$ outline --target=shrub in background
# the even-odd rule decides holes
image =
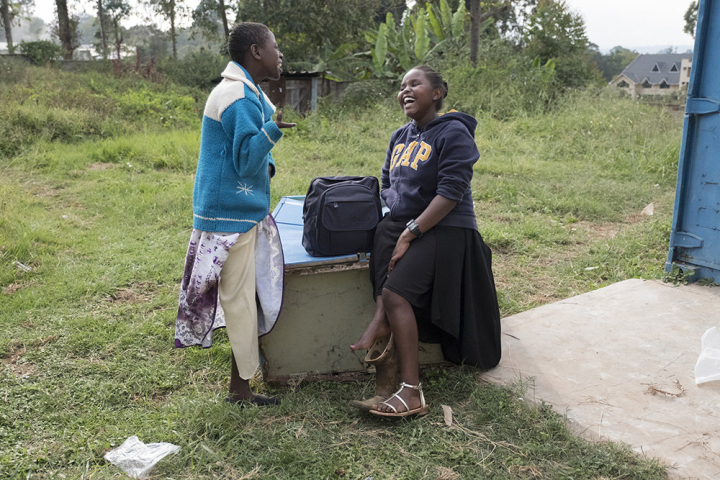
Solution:
[[[23,41],[20,44],[20,50],[34,65],[44,65],[60,57],[61,51],[61,47],[53,42],[48,40],[30,41],[29,42]]]
[[[350,83],[342,93],[338,96],[338,102],[341,107],[348,108],[357,108],[362,109],[369,108],[373,108],[379,103],[383,103],[396,94],[394,82],[389,80],[365,80],[351,83]]]
[[[218,82],[221,74],[229,60],[227,56],[201,49],[197,51],[190,53],[181,59],[175,60],[171,58],[164,60],[160,67],[169,79],[178,84],[209,90],[213,88]]]

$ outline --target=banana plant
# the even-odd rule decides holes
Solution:
[[[433,37],[434,42],[436,46],[451,43],[455,45],[460,45],[466,43],[465,26],[467,18],[467,13],[465,7],[465,2],[459,2],[457,10],[453,13],[446,0],[441,0],[439,4],[429,3],[426,6],[426,13],[430,26],[429,30]]]
[[[461,45],[466,41],[465,26],[467,17],[464,2],[460,2],[456,11],[453,13],[446,0],[441,0],[439,5],[428,4],[426,9],[422,9],[405,19],[401,25],[397,25],[392,13],[387,13],[385,23],[379,25],[377,30],[365,32],[365,40],[370,46],[370,51],[356,54],[356,58],[364,58],[364,66],[358,69],[358,77],[395,78],[400,74],[417,64],[424,63],[429,54],[437,49],[450,45]]]

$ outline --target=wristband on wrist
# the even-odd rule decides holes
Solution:
[[[420,229],[415,220],[416,219],[412,219],[407,222],[406,226],[410,232],[418,238],[422,236],[423,234]]]

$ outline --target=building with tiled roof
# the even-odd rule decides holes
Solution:
[[[656,54],[640,55],[634,60],[616,77],[610,82],[610,86],[626,91],[634,98],[640,95],[665,95],[687,90],[692,63],[692,53],[684,54]]]

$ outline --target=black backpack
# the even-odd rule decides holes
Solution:
[[[338,176],[340,177],[319,177],[312,180],[303,204],[303,219],[304,223],[302,245],[311,256],[333,256],[368,252],[372,249],[375,229],[382,216],[378,179],[373,177]]]

